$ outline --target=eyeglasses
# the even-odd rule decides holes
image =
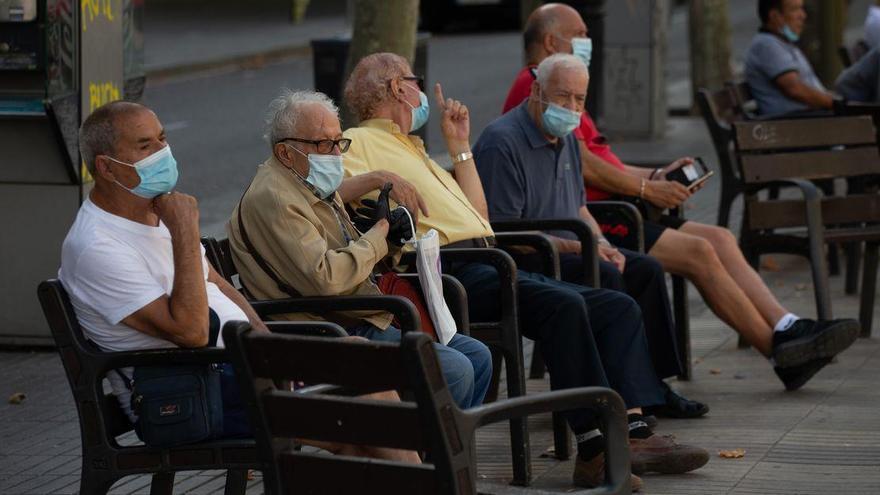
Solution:
[[[402,76],[401,79],[409,81],[416,81],[418,88],[422,91],[426,90],[425,89],[425,81],[423,76],[419,76],[416,75],[412,76]]]
[[[329,139],[319,140],[309,140],[297,138],[285,138],[277,141],[276,144],[285,141],[293,141],[315,145],[319,154],[327,154],[332,153],[333,148],[337,147],[341,153],[347,152],[351,144],[352,140],[347,138],[345,138],[334,140]]]

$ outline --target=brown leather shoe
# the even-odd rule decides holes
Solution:
[[[605,479],[605,460],[604,453],[600,453],[587,462],[578,457],[576,457],[573,475],[573,484],[578,487],[587,488],[594,488],[602,484]],[[637,492],[641,490],[643,483],[640,477],[631,474],[631,492]]]
[[[655,435],[645,439],[630,439],[630,453],[633,473],[640,474],[648,472],[654,472],[666,474],[682,474],[700,468],[708,462],[709,454],[706,450],[701,448],[676,443],[672,436]]]

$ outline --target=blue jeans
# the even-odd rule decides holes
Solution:
[[[490,351],[483,343],[466,335],[456,334],[446,346],[435,343],[434,346],[451,395],[460,408],[464,409],[481,405],[490,384],[492,372],[492,364]],[[369,340],[384,342],[399,342],[401,337],[401,331],[391,325],[383,331],[371,323],[346,329],[350,335],[363,337]]]

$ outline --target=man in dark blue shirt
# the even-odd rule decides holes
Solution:
[[[572,218],[585,220],[596,233],[602,232],[587,209],[581,167],[580,149],[572,129],[578,124],[587,86],[573,92],[556,83],[570,73],[586,72],[584,65],[569,67],[566,63],[580,63],[575,57],[558,55],[554,70],[544,85],[540,84],[540,73],[532,92],[533,96],[489,125],[482,133],[473,150],[477,168],[483,184],[491,220]],[[637,301],[641,309],[654,368],[661,379],[681,374],[681,367],[663,269],[654,258],[634,252],[615,248],[599,233],[600,274],[602,287],[625,292]],[[560,254],[560,266],[563,280],[570,283],[583,284],[580,243],[572,232],[551,232]],[[685,399],[666,386],[666,404],[657,411],[666,415],[680,417],[698,417],[709,411],[707,405]]]

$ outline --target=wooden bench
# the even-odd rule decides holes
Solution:
[[[737,122],[733,124],[736,159],[745,188],[745,205],[741,243],[744,254],[755,268],[759,269],[759,255],[766,253],[788,253],[801,255],[810,259],[818,317],[822,319],[832,318],[832,311],[825,248],[826,244],[865,242],[862,291],[859,317],[864,337],[870,335],[876,282],[878,247],[880,243],[880,195],[873,193],[859,193],[825,196],[811,180],[828,180],[880,175],[880,161],[874,127],[870,117],[835,117],[831,118]],[[758,193],[770,186],[792,186],[798,193],[799,199],[762,199]]]
[[[171,495],[176,471],[227,469],[225,495],[245,494],[248,468],[259,468],[254,441],[249,439],[223,440],[193,444],[170,448],[158,448],[142,445],[121,446],[117,438],[132,431],[134,427],[121,408],[115,395],[104,392],[103,382],[106,374],[112,370],[131,366],[169,364],[205,364],[228,361],[225,349],[168,349],[122,352],[104,352],[85,338],[65,290],[58,280],[47,280],[39,285],[38,296],[61,358],[77,409],[81,433],[82,459],[79,494],[105,495],[114,483],[124,477],[141,474],[152,474],[151,495]],[[325,323],[273,323],[273,331],[298,332],[315,336],[337,336],[344,333],[338,326]]]
[[[596,408],[608,442],[606,450],[606,486],[595,492],[610,494],[629,493],[628,437],[623,402],[613,390],[595,387],[569,389],[504,400],[464,411],[456,407],[446,386],[431,340],[427,336],[413,332],[404,335],[400,344],[345,341],[269,334],[251,331],[247,322],[230,322],[223,330],[224,340],[232,351],[237,377],[255,429],[264,484],[267,494],[320,493],[453,494],[476,494],[475,429],[481,426],[526,415],[585,407]],[[286,443],[292,438],[412,450],[426,453],[426,463],[411,464],[367,458],[291,450]],[[289,379],[339,386],[339,392],[304,395],[277,389],[272,381]],[[397,402],[362,399],[358,395],[385,390],[398,390],[414,399]]]
[[[442,264],[476,262],[489,264],[499,272],[501,318],[495,322],[469,322],[467,315],[467,302],[465,290],[458,280],[448,275],[443,276],[444,296],[460,332],[478,339],[491,348],[493,356],[493,377],[486,400],[491,401],[497,397],[502,357],[506,374],[506,385],[508,397],[518,397],[526,394],[522,344],[517,321],[516,276],[516,266],[509,255],[498,249],[443,249],[441,253]],[[285,304],[302,304],[300,311],[322,314],[343,310],[388,309],[369,305],[373,300],[410,306],[412,314],[399,316],[415,323],[408,325],[401,324],[403,333],[418,329],[418,315],[411,303],[403,297],[385,295],[381,296],[309,297],[285,299]],[[531,466],[530,447],[527,423],[520,418],[510,420],[511,445],[514,473],[514,483],[525,486],[531,482]],[[238,274],[227,239],[202,238],[208,258],[222,276],[232,283],[236,283]],[[570,448],[567,432],[565,442],[557,445],[557,456],[563,459],[568,457]],[[418,278],[412,274],[402,274],[413,284],[418,285]],[[256,310],[272,301],[253,301]],[[511,242],[528,242],[523,237],[511,237]],[[550,241],[534,239],[529,242],[546,243]],[[557,435],[557,441],[561,443],[564,435]]]

